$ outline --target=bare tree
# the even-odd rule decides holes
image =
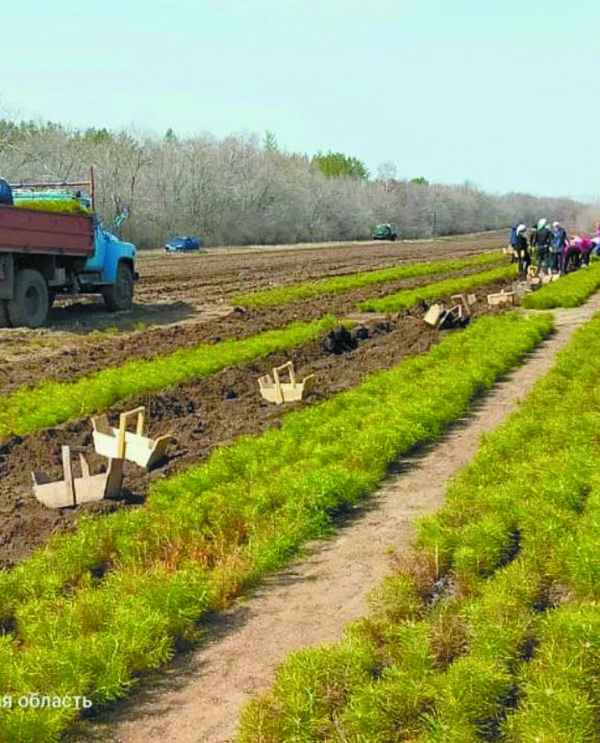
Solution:
[[[506,227],[516,220],[532,223],[541,216],[566,222],[568,229],[589,229],[599,218],[596,208],[566,199],[541,199],[526,194],[488,195],[468,183],[457,186],[430,184],[423,179],[397,180],[394,163],[381,163],[377,180],[324,177],[306,156],[285,154],[273,147],[266,148],[255,135],[242,134],[218,140],[209,134],[188,139],[142,137],[129,132],[111,132],[104,130],[72,131],[58,125],[23,122],[0,121],[0,172],[10,180],[63,180],[80,177],[92,163],[97,167],[97,210],[107,223],[127,204],[131,210],[131,218],[124,228],[124,235],[142,248],[159,246],[172,234],[198,234],[209,244],[281,243],[286,242],[368,238],[376,222],[395,222],[400,236],[407,238],[432,235],[435,220],[435,234],[461,233]]]

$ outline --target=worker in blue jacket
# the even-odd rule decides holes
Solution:
[[[562,270],[561,261],[562,252],[567,242],[566,232],[562,226],[558,221],[555,221],[552,226],[553,227],[552,234],[553,234],[550,246],[550,251],[552,259],[552,271],[557,273]]]

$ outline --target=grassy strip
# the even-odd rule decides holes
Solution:
[[[437,299],[446,296],[468,291],[473,288],[504,279],[514,278],[518,273],[516,263],[469,276],[448,279],[421,287],[403,291],[377,299],[372,299],[361,302],[359,306],[361,311],[394,312],[406,309],[423,300]]]
[[[521,691],[524,700],[515,714],[507,719],[508,740],[529,743],[540,741],[551,743],[581,743],[598,740],[598,710],[600,699],[600,613],[596,603],[585,602],[560,607],[542,619],[539,637],[539,648],[533,660],[523,670],[520,677]]]
[[[82,522],[76,535],[56,535],[46,549],[0,577],[0,617],[15,622],[16,635],[8,635],[0,644],[0,694],[18,695],[31,691],[55,695],[86,694],[98,704],[126,693],[134,676],[165,661],[176,646],[194,637],[194,622],[205,612],[223,607],[243,587],[284,562],[307,539],[331,530],[332,516],[350,507],[378,486],[390,461],[420,442],[436,438],[447,424],[462,414],[472,397],[512,366],[551,329],[550,316],[524,317],[514,314],[480,319],[461,334],[452,334],[423,357],[409,359],[389,371],[377,373],[360,386],[325,403],[286,416],[282,426],[258,438],[243,438],[228,448],[216,451],[204,465],[155,484],[145,509]],[[73,709],[0,710],[0,736],[6,743],[40,740],[52,743],[76,713]]]
[[[232,303],[247,307],[271,306],[289,303],[320,295],[342,292],[388,282],[460,270],[469,267],[482,266],[507,260],[503,254],[494,253],[475,256],[468,259],[420,263],[352,274],[345,276],[339,276],[312,282],[307,282],[250,293],[237,295],[232,298]]]
[[[560,356],[556,366],[536,387],[526,406],[492,437],[488,438],[479,456],[449,492],[448,508],[436,517],[423,522],[421,537],[430,554],[433,549],[444,566],[454,572],[462,591],[473,596],[497,594],[498,611],[475,623],[475,637],[488,637],[480,647],[472,643],[470,655],[455,662],[456,674],[476,662],[481,670],[469,693],[458,702],[449,693],[459,694],[458,676],[455,684],[448,674],[437,683],[441,698],[445,694],[450,703],[436,705],[436,726],[467,733],[447,740],[478,740],[485,734],[490,740],[563,741],[588,740],[586,728],[600,701],[598,690],[598,663],[583,663],[583,639],[569,658],[567,653],[575,625],[583,626],[600,594],[596,585],[598,556],[597,539],[590,540],[592,528],[597,535],[600,470],[596,454],[600,412],[598,396],[590,393],[600,370],[600,365],[589,351],[600,343],[600,319],[596,318],[579,332]],[[555,627],[565,625],[561,612],[570,617],[571,630],[561,637]],[[586,699],[581,693],[586,687],[590,690]],[[486,584],[495,570],[500,574]],[[507,560],[514,560],[507,568],[501,568]],[[436,741],[432,733],[424,740]],[[588,626],[588,635],[598,631]],[[566,602],[564,609],[552,610]]]
[[[600,362],[590,349],[600,347],[600,320],[598,316],[575,334],[570,346],[561,353],[554,369],[538,383],[524,406],[493,434],[486,437],[476,458],[449,487],[445,506],[435,515],[421,520],[418,550],[372,595],[373,616],[349,627],[342,643],[296,654],[281,666],[271,692],[248,705],[242,716],[240,742],[347,740],[417,740],[421,743],[478,743],[482,740],[512,743],[595,741],[600,694],[600,562],[597,535],[600,528],[600,464],[597,457],[597,432],[600,425],[600,397],[596,384]]]
[[[590,266],[561,277],[558,281],[549,283],[533,293],[526,295],[521,302],[522,306],[529,308],[542,310],[558,307],[575,307],[584,303],[600,286],[600,262],[592,262]]]
[[[189,349],[180,349],[170,354],[151,360],[134,360],[117,367],[105,369],[70,383],[46,382],[35,388],[21,388],[10,394],[0,398],[0,438],[12,433],[22,435],[107,408],[117,401],[131,396],[157,391],[190,379],[204,377],[228,367],[248,363],[269,353],[295,347],[334,327],[340,321],[330,315],[309,323],[295,323],[279,330],[273,330],[240,340],[229,339],[217,344],[205,344]]]

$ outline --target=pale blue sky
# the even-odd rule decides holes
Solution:
[[[108,0],[76,3],[63,0],[32,0],[3,7],[1,114],[57,121],[79,128],[94,126],[161,134],[170,126],[180,137],[207,132],[221,138],[229,134],[274,132],[281,149],[311,154],[332,149],[360,158],[375,175],[380,162],[394,162],[399,177],[425,176],[432,181],[450,183],[470,181],[490,192],[524,191],[542,195],[600,197],[597,175],[600,131],[600,4],[595,0],[570,0],[556,13],[556,4],[539,0],[501,0],[492,4],[476,0],[187,0]]]

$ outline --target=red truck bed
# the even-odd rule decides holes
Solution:
[[[25,209],[7,205],[0,205],[0,252],[9,252],[66,255],[86,257],[94,252],[93,220],[91,216],[84,216]]]

